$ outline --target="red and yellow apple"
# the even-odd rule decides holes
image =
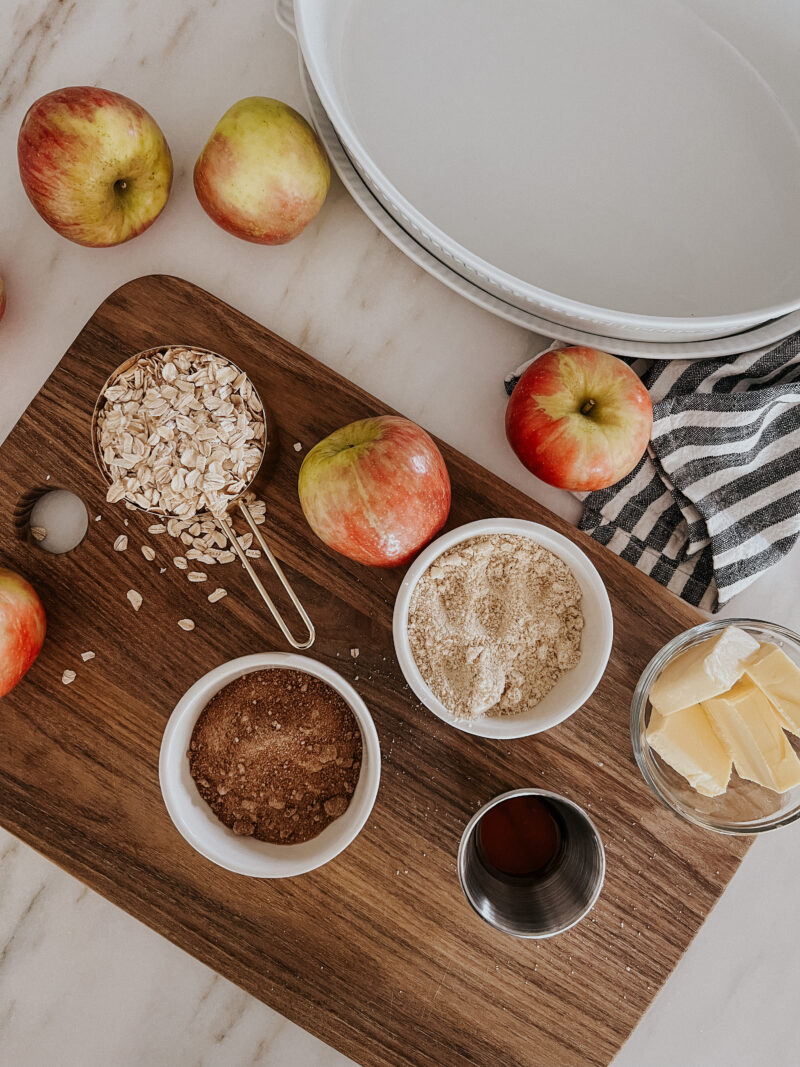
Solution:
[[[197,161],[194,170],[194,185],[198,200],[211,219],[230,234],[252,242],[273,245],[286,243],[296,237],[318,213],[326,198],[330,182],[330,169],[325,151],[313,130],[303,117],[286,104],[266,97],[250,97],[237,102],[220,119]]]
[[[0,566],[0,697],[4,696],[21,680],[36,658],[44,641],[46,626],[44,609],[33,587],[17,573]]]
[[[534,361],[522,375],[509,400],[505,422],[507,438],[518,458],[537,477],[551,485],[575,491],[597,490],[613,484],[631,472],[644,454],[651,434],[653,417],[650,396],[641,381],[628,365],[610,354],[588,347],[571,347],[545,353]]]
[[[131,239],[146,230],[161,212],[169,195],[173,171],[171,155],[164,136],[152,116],[137,103],[117,93],[99,88],[74,86],[48,93],[33,104],[22,121],[18,139],[19,172],[27,195],[42,218],[61,235],[81,245],[97,247],[112,246]]]
[[[301,505],[309,525],[321,540],[338,552],[361,563],[383,568],[403,565],[443,527],[449,513],[451,494],[449,475],[442,454],[428,434],[413,422],[398,416],[381,416],[354,421],[326,437],[307,454],[299,472],[298,489]]]

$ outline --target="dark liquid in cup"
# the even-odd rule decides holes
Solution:
[[[529,876],[540,873],[549,865],[558,852],[562,840],[559,826],[546,802],[535,796],[520,796],[510,798],[491,808],[480,821],[478,831],[479,846],[485,860],[499,871],[511,876]]]

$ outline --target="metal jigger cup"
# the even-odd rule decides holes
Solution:
[[[232,499],[228,509],[229,514],[235,507],[242,514],[251,530],[255,541],[280,581],[305,627],[307,636],[300,641],[292,633],[239,542],[227,515],[214,517],[204,511],[190,517],[198,519],[213,518],[225,534],[230,544],[290,646],[300,650],[308,649],[315,641],[315,629],[307,613],[245,504],[243,498],[258,474],[266,452],[268,425],[267,412],[252,380],[246,375],[253,391],[260,403],[264,419],[264,432],[261,461],[240,495]],[[241,373],[241,368],[232,360],[213,351],[194,345],[162,345],[135,354],[115,369],[102,388],[93,412],[91,427],[92,443],[95,460],[106,484],[111,484],[111,478],[103,460],[98,441],[98,418],[107,388],[122,374],[143,358],[159,353],[171,348],[182,347],[218,357]],[[162,520],[181,517],[171,515],[156,507],[147,509],[135,505],[136,509]]]
[[[599,834],[587,814],[572,801],[551,792],[534,788],[521,788],[497,796],[475,813],[464,830],[458,851],[457,868],[462,889],[469,903],[478,915],[497,930],[517,937],[542,939],[564,932],[579,922],[593,907],[601,891],[605,874],[605,853]],[[481,854],[478,829],[483,816],[493,807],[512,797],[537,796],[547,805],[559,828],[561,840],[557,854],[542,872],[528,876],[507,875],[490,865]]]

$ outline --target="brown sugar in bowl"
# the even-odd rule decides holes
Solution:
[[[358,723],[344,698],[330,684],[304,671],[275,667],[248,673],[228,683],[206,705],[195,724],[187,754],[193,779],[200,793],[217,817],[236,834],[284,846],[311,840],[346,811],[361,774],[362,741]]]
[[[376,798],[380,776],[380,751],[377,733],[369,711],[355,689],[331,668],[308,657],[282,653],[262,653],[229,661],[200,678],[178,702],[166,726],[160,751],[159,774],[162,793],[169,815],[182,836],[201,854],[224,868],[253,877],[290,877],[310,871],[330,861],[352,842],[365,824]],[[333,793],[323,828],[309,839],[287,843],[259,840],[248,826],[237,825],[238,833],[221,821],[203,797],[212,786],[207,773],[197,773],[209,786],[198,786],[193,777],[188,754],[194,732],[205,710],[212,707],[215,697],[236,680],[258,672],[275,669],[284,674],[302,672],[314,692],[321,697],[329,686],[341,699],[357,725],[361,743],[360,766],[349,769],[357,774],[349,801],[341,814],[343,790]],[[312,740],[312,745],[330,745],[338,751],[332,762],[341,758],[338,771],[349,770],[342,766],[349,758],[348,744],[356,738],[341,739],[342,755],[337,744]],[[325,728],[348,722],[341,705],[329,701],[336,713]],[[323,766],[318,755],[332,756],[332,747],[314,753],[315,759],[307,761],[311,767]],[[295,740],[299,743],[303,727],[297,718]],[[277,777],[272,786],[282,789],[291,784],[287,779],[281,786]],[[274,791],[270,794],[279,804],[284,799]],[[244,681],[241,693],[255,684]],[[349,780],[343,774],[335,786]],[[284,721],[273,716],[269,723]],[[236,771],[245,763],[237,760]],[[304,706],[314,708],[313,700]],[[323,779],[330,783],[330,773]],[[240,799],[253,800],[244,795]]]

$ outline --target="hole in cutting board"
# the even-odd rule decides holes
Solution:
[[[53,554],[63,554],[76,548],[84,539],[88,530],[89,517],[85,504],[77,495],[66,489],[49,488],[33,490],[21,497],[15,512],[15,523],[21,538],[31,545]]]

